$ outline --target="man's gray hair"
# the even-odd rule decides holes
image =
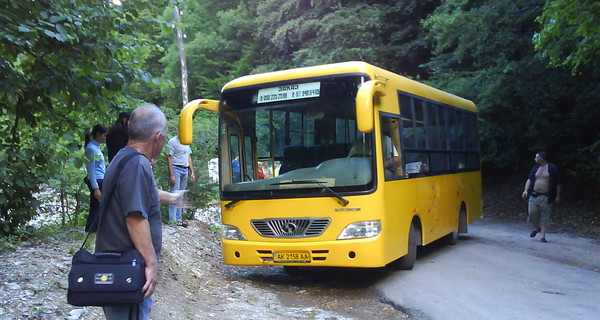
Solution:
[[[167,136],[167,124],[165,115],[157,106],[147,104],[137,107],[132,113],[129,122],[128,132],[130,140],[146,141],[152,138],[153,135],[160,131],[163,135]]]

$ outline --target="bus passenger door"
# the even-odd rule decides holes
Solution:
[[[256,180],[257,176],[255,174],[256,170],[255,169],[256,162],[255,160],[254,145],[252,137],[249,135],[245,135],[243,142],[243,149],[244,177],[244,181]]]
[[[256,179],[255,172],[255,155],[254,148],[255,146],[253,137],[247,133],[243,135],[243,131],[236,127],[231,126],[227,130],[228,157],[230,162],[230,170],[226,173],[231,176],[228,180],[226,176],[224,176],[226,182],[235,183],[245,181],[251,181]],[[247,132],[254,132],[253,128],[249,128],[253,125],[247,123],[244,127]]]

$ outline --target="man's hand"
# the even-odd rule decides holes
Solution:
[[[136,250],[138,250],[144,259],[145,269],[146,281],[142,289],[144,293],[144,299],[152,295],[158,282],[158,263],[150,232],[150,227],[148,221],[142,216],[141,212],[134,211],[129,213],[126,219],[127,228],[132,242]]]
[[[146,265],[145,269],[146,281],[142,289],[144,293],[144,299],[145,299],[152,295],[155,290],[156,286],[158,283],[158,264],[154,264],[150,266]]]
[[[170,174],[170,184],[173,185],[175,184],[175,176],[174,174]]]
[[[194,182],[196,181],[196,177],[194,173],[195,172],[191,172],[190,177],[191,181]]]
[[[101,192],[99,188],[93,190],[94,192],[94,198],[99,201],[100,201],[101,197]]]
[[[174,205],[180,208],[186,209],[190,207],[190,202],[185,195],[189,190],[178,190],[171,192],[164,191],[159,189],[158,191],[159,195],[160,203],[165,204]]]
[[[189,199],[185,196],[188,191],[189,190],[176,190],[171,193],[172,199],[170,205],[174,205],[178,208],[186,209],[190,207]]]
[[[525,199],[528,197],[528,192],[526,189],[522,194],[522,198]]]

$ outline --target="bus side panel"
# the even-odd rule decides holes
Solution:
[[[481,175],[481,171],[469,173],[468,177],[468,188],[466,193],[467,217],[467,223],[471,223],[481,217],[483,213],[482,188]]]
[[[453,231],[458,227],[461,204],[465,202],[467,211],[467,222],[471,223],[481,216],[481,176],[479,171],[453,174],[384,182],[385,204],[386,212],[384,221],[389,221],[385,224],[390,234],[386,236],[389,241],[386,253],[387,259],[402,257],[407,251],[408,231],[413,218],[419,219],[422,227],[422,244],[425,245],[437,240]]]
[[[413,193],[408,191],[415,187],[416,184],[411,181],[403,180],[392,181],[384,182],[380,189],[384,195],[385,206],[383,232],[386,238],[385,253],[386,262],[389,263],[407,254],[408,252],[408,235],[413,217],[418,214],[416,210],[416,204]]]

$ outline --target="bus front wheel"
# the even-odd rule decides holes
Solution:
[[[395,268],[399,270],[412,270],[415,264],[417,255],[417,249],[416,232],[414,224],[411,224],[408,241],[408,251],[406,255],[400,258],[394,262]]]

